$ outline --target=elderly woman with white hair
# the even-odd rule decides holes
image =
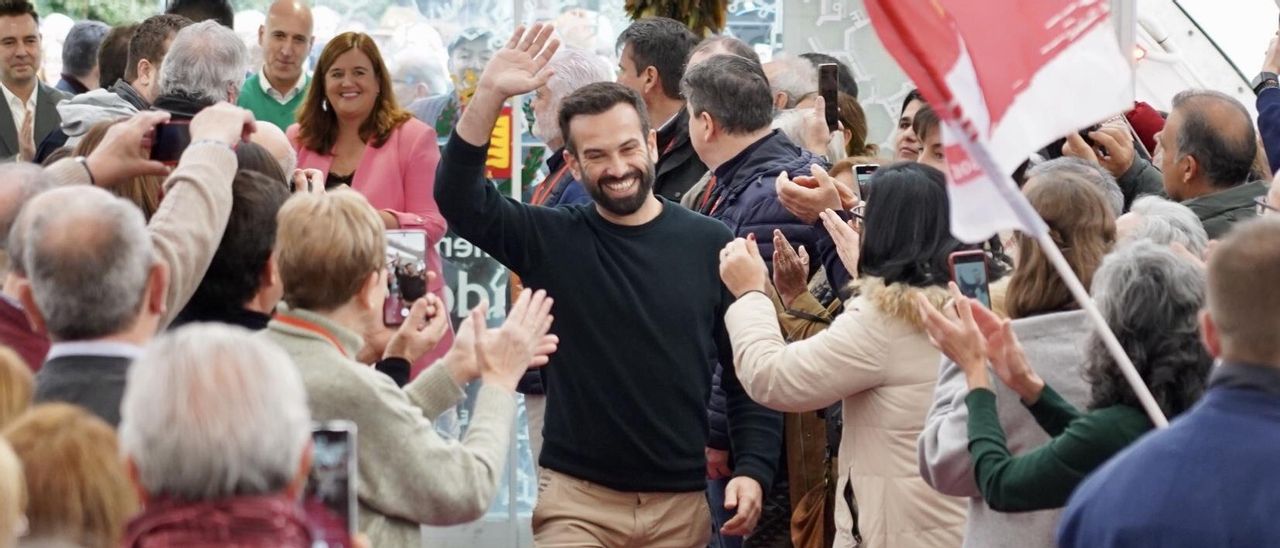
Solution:
[[[1208,245],[1208,236],[1202,224],[1194,212],[1186,206],[1157,196],[1144,196],[1134,201],[1129,212],[1119,218],[1116,224],[1118,239],[1122,242],[1149,239],[1158,244],[1165,245],[1179,244],[1197,257],[1203,257]]]
[[[121,446],[133,482],[144,499],[144,511],[129,523],[121,546],[178,546],[224,544],[293,547],[311,547],[311,536],[298,502],[311,463],[311,418],[301,377],[284,352],[266,340],[251,337],[247,330],[216,324],[195,324],[157,338],[130,368],[119,434]]]

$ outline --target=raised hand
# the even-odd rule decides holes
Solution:
[[[150,153],[152,134],[155,126],[168,121],[171,115],[164,111],[142,111],[125,121],[113,125],[107,130],[100,145],[91,152],[85,162],[97,186],[109,187],[137,176],[154,175],[162,176],[169,174],[169,168],[162,163],[150,159]]]
[[[850,222],[846,222],[838,216],[834,210],[828,209],[820,214],[823,225],[832,238],[841,261],[852,277],[858,277],[858,264],[860,259],[861,243],[861,236]]]
[[[990,387],[986,366],[988,358],[987,341],[974,318],[969,299],[963,296],[954,282],[950,282],[949,287],[954,308],[949,317],[936,309],[923,294],[917,293],[916,298],[919,313],[931,343],[964,371],[970,389]]]
[[[805,223],[814,224],[823,210],[841,208],[843,204],[839,184],[821,166],[814,164],[811,168],[812,176],[802,176],[791,179],[786,172],[780,173],[775,182],[775,189],[781,204],[792,214]]]
[[[1136,154],[1133,136],[1124,125],[1112,125],[1108,124],[1088,134],[1095,144],[1095,151],[1099,163],[1117,179],[1123,176],[1133,164]]]
[[[477,93],[488,91],[505,98],[530,92],[546,84],[552,74],[550,70],[543,70],[559,46],[559,41],[552,38],[554,27],[547,24],[537,23],[527,30],[522,26],[517,28],[506,45],[494,54],[481,75],[477,87]]]
[[[550,312],[552,301],[542,289],[534,292],[526,288],[520,294],[501,327],[476,333],[477,360],[480,365],[480,374],[484,382],[494,384],[513,390],[533,360],[552,323]]]
[[[748,238],[738,238],[728,243],[721,252],[720,274],[723,282],[733,296],[737,298],[750,291],[765,291],[768,283],[768,270],[760,254],[754,235],[749,235]]]
[[[804,247],[800,246],[798,253],[792,247],[781,230],[775,229],[773,234],[774,242],[773,267],[773,282],[778,295],[784,306],[790,307],[796,298],[808,290],[809,256]]]
[[[434,294],[429,293],[424,297],[416,300],[411,307],[409,315],[387,343],[383,358],[398,357],[415,362],[436,346],[443,337],[448,328],[448,316],[443,301]]]

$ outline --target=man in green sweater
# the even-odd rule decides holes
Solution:
[[[562,100],[558,121],[565,143],[565,162],[595,202],[548,208],[523,204],[502,196],[483,176],[489,137],[505,100],[535,90],[552,77],[545,67],[556,49],[551,27],[537,24],[526,33],[522,27],[487,64],[476,91],[443,152],[436,179],[435,196],[441,212],[456,232],[519,274],[527,287],[545,289],[557,302],[555,331],[562,343],[543,374],[547,397],[538,502],[532,517],[535,544],[549,546],[706,546],[712,528],[705,490],[708,397],[713,367],[722,364],[736,476],[727,485],[725,507],[738,513],[721,530],[730,536],[751,533],[761,512],[762,486],[771,485],[781,447],[781,416],[758,405],[747,396],[736,375],[723,315],[733,299],[718,278],[718,253],[733,237],[727,226],[652,194],[658,150],[642,97],[618,83],[598,82],[582,87]]]
[[[265,23],[259,27],[258,38],[264,60],[261,70],[247,78],[237,101],[238,105],[252,111],[258,121],[269,121],[284,130],[294,123],[297,109],[304,99],[310,80],[303,67],[314,40],[312,15],[309,6],[302,0],[276,0],[269,9]]]

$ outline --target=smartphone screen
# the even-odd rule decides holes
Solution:
[[[156,126],[153,134],[150,159],[170,165],[176,165],[184,151],[190,145],[189,120],[174,120]]]
[[[383,310],[384,325],[397,326],[403,324],[413,303],[427,294],[427,276],[426,253],[427,241],[426,232],[419,230],[389,230],[386,234],[387,241],[386,254],[388,274],[387,278],[388,290]]]
[[[976,299],[990,310],[991,304],[985,253],[980,250],[973,250],[953,253],[950,258],[952,277],[962,294],[971,298]]]
[[[880,166],[877,164],[858,164],[854,166],[855,179],[859,187],[859,195],[860,199],[865,201],[868,197],[870,180],[875,172]]]
[[[358,478],[356,425],[350,421],[332,421],[312,428],[313,459],[306,486],[303,505],[312,531],[314,541],[323,546],[346,548],[352,546],[351,540],[354,535],[357,524],[357,486]]]
[[[839,129],[838,77],[837,65],[832,63],[819,64],[819,91],[825,102],[825,114],[826,122],[830,131],[835,131]]]

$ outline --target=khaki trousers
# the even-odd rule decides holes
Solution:
[[[538,499],[532,518],[535,546],[544,548],[579,547],[613,548],[632,547],[675,548],[705,548],[710,538],[711,527],[710,514],[704,491],[681,493],[638,493],[617,491],[555,471],[544,468],[540,470]]]

